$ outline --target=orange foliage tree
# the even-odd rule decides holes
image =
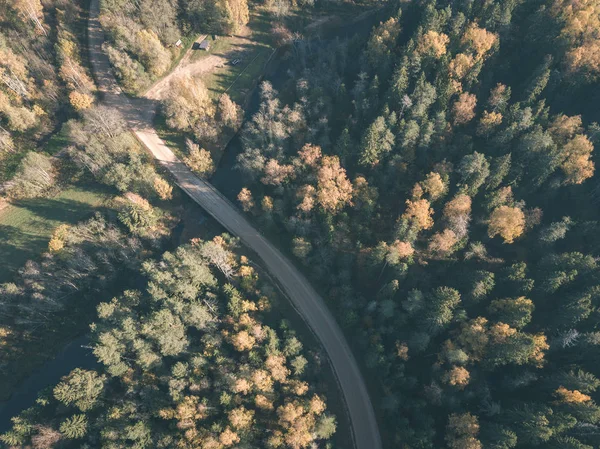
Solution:
[[[462,43],[470,47],[478,59],[482,58],[485,54],[489,52],[498,40],[498,36],[494,33],[490,32],[474,23],[471,23],[465,32],[462,39]]]
[[[251,191],[247,188],[243,187],[238,195],[237,200],[241,203],[242,207],[245,212],[249,212],[253,208],[255,204],[252,195]]]
[[[580,134],[576,136],[563,147],[563,154],[567,157],[561,166],[566,178],[566,184],[580,184],[593,176],[595,168],[594,162],[590,158],[594,148],[592,142],[585,136]]]
[[[450,385],[454,386],[461,390],[465,388],[468,384],[470,379],[470,375],[469,371],[465,368],[460,366],[455,366],[444,375],[444,381]]]
[[[511,243],[524,232],[525,226],[525,216],[522,210],[516,207],[500,206],[492,212],[488,226],[488,234],[490,238],[500,235],[504,239],[505,243]]]
[[[459,125],[465,124],[472,120],[475,116],[475,108],[477,101],[475,94],[465,93],[467,92],[461,94],[453,106],[454,124]]]
[[[318,171],[317,178],[318,182],[317,195],[318,202],[326,211],[334,213],[338,211],[351,202],[353,190],[352,184],[347,178],[345,169],[340,166],[340,162],[338,156],[325,156],[322,160],[322,164]]]
[[[477,438],[476,438],[479,432],[479,426],[477,417],[472,415],[469,413],[465,413],[461,414],[450,414],[446,434],[446,441],[451,449],[480,449],[483,447]]]
[[[446,34],[437,32],[432,30],[430,30],[422,35],[419,41],[417,49],[419,53],[431,55],[435,57],[435,58],[439,58],[445,54],[446,54],[446,47],[449,42],[449,38]]]
[[[591,400],[590,396],[582,393],[578,390],[569,390],[562,386],[560,386],[555,392],[555,394],[559,399],[560,402],[567,403],[582,403],[587,402]]]
[[[407,207],[406,210],[402,217],[413,221],[419,229],[430,229],[434,223],[432,218],[433,210],[430,206],[429,200],[421,199],[416,201],[406,200]]]

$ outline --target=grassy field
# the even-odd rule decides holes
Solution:
[[[253,51],[248,53],[247,59],[244,59],[241,63],[236,66],[225,66],[228,68],[219,69],[203,78],[213,97],[217,98],[224,93],[228,93],[232,100],[243,105],[249,93],[262,73],[267,62],[273,50],[269,47],[257,46]]]
[[[242,59],[237,65],[226,64],[201,78],[215,99],[226,92],[239,104],[243,104],[249,91],[253,88],[257,80],[262,74],[266,63],[273,51],[272,39],[270,31],[271,24],[268,12],[260,7],[252,10],[248,27],[250,32],[247,39],[236,36],[220,36],[215,40],[212,35],[207,38],[211,44],[210,51],[194,51],[190,61],[197,61],[207,57],[212,54],[230,54],[230,59]]]
[[[13,275],[28,259],[37,258],[47,247],[51,235],[54,229],[61,224],[74,224],[90,216],[101,207],[107,196],[100,188],[82,187],[71,187],[54,197],[23,200],[17,202],[0,211],[0,259],[2,263],[0,267],[0,282],[8,281]]]

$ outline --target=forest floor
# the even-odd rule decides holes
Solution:
[[[38,258],[46,249],[51,236],[55,228],[63,223],[72,225],[90,216],[101,208],[108,196],[100,187],[86,186],[78,186],[65,189],[54,197],[23,200],[15,202],[0,210],[0,259],[2,263],[0,270],[0,282],[5,282],[11,279],[15,273],[27,260]]]

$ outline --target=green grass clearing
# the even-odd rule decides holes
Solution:
[[[217,70],[202,78],[214,99],[226,92],[235,102],[243,105],[248,95],[263,72],[264,68],[272,53],[272,48],[264,46],[257,46],[252,52],[248,52],[242,62],[235,66],[228,66]]]
[[[266,9],[260,7],[251,11],[250,20],[248,24],[249,31],[248,36],[219,36],[215,40],[211,34],[206,39],[212,44],[209,51],[195,50],[190,58],[192,62],[198,61],[211,55],[227,55],[228,63],[203,76],[202,79],[214,99],[226,92],[239,104],[243,104],[248,94],[254,86],[264,70],[265,65],[273,51],[272,37],[270,31],[272,24],[270,14]],[[241,59],[239,63],[235,65],[229,63],[235,59]]]
[[[234,38],[227,36],[216,36],[215,40],[212,35],[207,35],[206,39],[210,44],[210,48],[208,51],[204,50],[193,50],[190,57],[190,63],[196,62],[206,58],[212,54],[219,54],[226,53],[232,50],[234,41]]]
[[[109,195],[99,187],[87,187],[71,187],[51,198],[41,198],[20,200],[0,211],[0,259],[2,263],[0,267],[0,282],[8,281],[14,274],[27,260],[36,258],[46,250],[51,235],[55,228],[62,224],[74,224],[91,216],[93,212],[99,210]]]

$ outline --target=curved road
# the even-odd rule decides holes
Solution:
[[[114,77],[107,57],[102,50],[104,34],[99,23],[99,0],[91,0],[88,29],[90,59],[98,85],[106,105],[119,109],[127,120],[133,132],[161,164],[169,170],[177,183],[190,197],[210,214],[230,232],[238,237],[262,259],[266,268],[281,286],[295,307],[326,350],[343,394],[351,422],[356,449],[382,449],[382,444],[373,408],[363,379],[358,366],[341,330],[322,299],[307,280],[280,251],[269,242],[245,219],[241,212],[210,184],[194,175],[173,153],[158,136],[151,126],[157,104],[145,99],[130,99],[121,92]]]

